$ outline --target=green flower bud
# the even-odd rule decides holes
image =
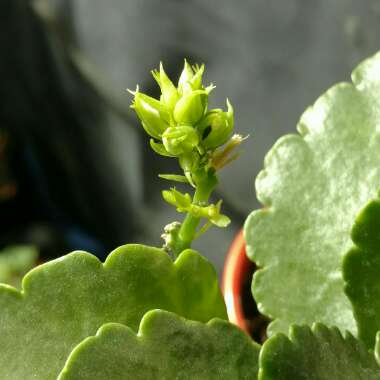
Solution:
[[[189,126],[178,126],[174,127],[170,127],[164,132],[162,136],[163,144],[166,150],[171,154],[177,156],[191,152],[199,143],[199,137],[197,131],[193,128]]]
[[[153,76],[157,82],[161,89],[162,96],[161,97],[162,101],[166,106],[168,110],[172,112],[177,101],[178,101],[179,97],[178,91],[174,85],[165,72],[162,63],[160,63],[160,68],[159,72],[155,70],[151,72]]]
[[[180,124],[195,125],[204,115],[207,109],[208,95],[206,91],[202,90],[197,90],[182,96],[175,106],[173,114],[175,121]]]
[[[199,90],[203,89],[202,81],[203,75],[205,69],[205,65],[203,64],[200,66],[196,64],[197,65],[193,66],[194,74],[190,81],[190,83],[192,90]]]
[[[139,92],[138,87],[135,92],[130,91],[134,96],[133,104],[131,106],[135,111],[137,115],[141,121],[143,127],[148,134],[153,138],[160,139],[165,130],[169,127],[169,115],[167,111],[160,101],[140,92]]]
[[[198,65],[190,66],[185,59],[184,68],[180,76],[178,83],[178,91],[180,95],[184,95],[197,90],[203,90],[204,88],[202,83],[202,79],[205,68],[204,63],[200,66]]]
[[[193,89],[191,86],[191,81],[194,76],[194,73],[192,68],[185,59],[184,64],[184,68],[180,76],[178,83],[178,91],[181,96],[185,93],[193,91]]]
[[[220,109],[211,110],[211,111],[207,113],[204,119],[200,124],[199,129],[203,137],[204,135],[203,144],[204,148],[209,149],[207,150],[214,149],[225,144],[228,140],[233,130],[234,124],[234,115],[233,108],[227,98],[227,112],[224,112]]]

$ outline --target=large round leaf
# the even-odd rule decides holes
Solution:
[[[318,99],[314,105],[306,110],[297,127],[299,135],[288,135],[279,140],[266,157],[264,170],[260,173],[256,181],[257,195],[264,208],[251,214],[245,226],[248,254],[262,269],[256,273],[253,283],[253,293],[261,312],[274,319],[270,331],[286,331],[291,323],[310,323],[317,321],[355,332],[356,327],[350,303],[344,293],[341,266],[342,256],[351,245],[350,230],[356,214],[367,201],[375,196],[380,184],[380,52],[360,65],[352,74],[353,84],[342,83],[333,87]]]
[[[255,343],[242,331],[228,322],[216,319],[210,321],[207,325],[197,322],[188,321],[171,313],[156,310],[148,312],[143,318],[138,335],[128,328],[119,324],[107,324],[100,329],[95,337],[90,337],[75,348],[58,380],[146,380],[151,379],[170,380],[174,379],[189,380],[240,380],[257,379],[259,346]]]
[[[127,245],[114,250],[103,264],[90,254],[82,252],[76,252],[41,266],[29,272],[24,279],[22,292],[5,285],[0,285],[0,380],[55,380],[73,348],[85,338],[96,333],[97,329],[105,323],[112,322],[123,323],[136,331],[144,314],[151,309],[159,308],[175,312],[189,319],[205,322],[214,317],[226,318],[226,314],[223,300],[218,287],[217,276],[211,264],[192,249],[184,251],[174,264],[164,251],[154,248],[137,245]]]

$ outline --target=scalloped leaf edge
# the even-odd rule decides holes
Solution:
[[[150,329],[151,325],[155,326],[155,318],[159,320],[163,318],[174,321],[174,323],[180,322],[189,327],[201,327],[209,330],[216,330],[220,327],[229,329],[235,334],[239,334],[239,338],[243,344],[251,348],[252,361],[256,361],[256,368],[253,368],[254,373],[248,377],[244,376],[244,378],[253,380],[257,378],[259,353],[261,347],[256,343],[245,333],[236,326],[227,321],[215,317],[206,323],[188,320],[173,313],[158,309],[148,311],[141,320],[137,334],[131,329],[123,324],[113,323],[107,323],[100,327],[94,336],[91,336],[85,339],[74,348],[67,359],[65,365],[57,379],[60,380],[72,379],[70,373],[73,369],[77,360],[80,360],[82,352],[84,352],[89,348],[91,349],[103,340],[108,338],[108,334],[112,337],[113,332],[119,333],[129,337],[138,344],[143,344],[145,339],[150,338],[151,334]]]

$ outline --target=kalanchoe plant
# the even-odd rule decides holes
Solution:
[[[230,220],[221,213],[221,201],[209,205],[209,198],[217,183],[217,171],[236,157],[232,151],[244,140],[238,135],[233,135],[233,108],[227,100],[227,110],[208,110],[208,97],[214,86],[204,87],[202,81],[204,66],[191,66],[186,62],[176,87],[166,75],[162,65],[153,74],[163,93],[158,101],[135,89],[133,106],[145,130],[151,137],[150,145],[159,154],[178,159],[184,174],[162,174],[163,179],[188,183],[195,189],[193,196],[173,188],[163,191],[163,199],[187,215],[182,223],[174,222],[164,228],[165,249],[130,244],[117,248],[103,263],[87,252],[75,252],[35,268],[24,277],[21,291],[7,285],[0,285],[0,380],[87,380],[167,379],[232,380],[236,379],[283,380],[370,380],[380,379],[380,280],[380,201],[373,188],[380,187],[378,126],[380,121],[380,54],[361,65],[354,75],[354,85],[340,85],[329,91],[302,118],[299,128],[302,135],[285,138],[275,146],[266,161],[266,169],[258,177],[258,196],[266,207],[250,216],[246,224],[248,252],[262,267],[255,276],[253,289],[261,310],[274,319],[269,338],[261,347],[228,321],[215,270],[207,260],[191,248],[192,241],[211,225],[225,227]],[[300,326],[293,323],[314,324]],[[352,226],[352,241],[349,233]]]

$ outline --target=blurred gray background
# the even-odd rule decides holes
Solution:
[[[149,72],[162,61],[173,79],[177,78],[186,57],[191,63],[206,63],[206,83],[216,83],[211,106],[224,106],[227,96],[235,107],[235,131],[251,137],[243,144],[241,157],[222,172],[216,199],[224,198],[224,211],[233,219],[229,229],[213,229],[193,245],[211,259],[220,273],[229,244],[250,211],[259,207],[254,194],[254,179],[262,166],[264,155],[280,135],[295,132],[296,124],[303,110],[331,85],[339,81],[347,81],[352,70],[360,61],[380,49],[380,1],[376,0],[249,0],[187,0],[75,0],[36,1],[2,0],[0,16],[6,21],[2,35],[3,54],[2,76],[8,78],[17,61],[22,67],[35,68],[26,79],[16,83],[24,89],[32,88],[35,80],[41,87],[25,97],[25,92],[9,101],[9,91],[2,94],[8,107],[0,108],[2,121],[16,137],[19,144],[33,144],[36,159],[44,169],[45,195],[65,217],[63,240],[67,241],[73,225],[86,236],[98,242],[98,257],[114,245],[131,242],[161,245],[160,236],[164,225],[178,218],[174,210],[161,199],[159,191],[171,185],[157,178],[157,173],[178,171],[176,162],[155,156],[149,150],[148,141],[129,107],[131,99],[126,90],[140,84],[141,90],[155,96],[158,90]],[[44,106],[53,114],[44,130],[46,114],[38,105],[28,112],[40,113],[34,135],[30,119],[20,115],[20,102],[27,104],[45,98]],[[56,96],[53,85],[46,91],[48,81],[60,85],[60,98],[53,113],[47,99]],[[56,223],[62,229],[61,219],[42,218],[37,212],[38,225]],[[88,248],[88,240],[69,239],[71,243],[62,246],[71,248],[76,244]],[[61,111],[67,116],[66,108],[71,111],[74,122],[62,122]],[[57,170],[44,166],[58,154]],[[49,78],[45,66],[57,68]],[[64,131],[65,136],[53,140],[58,131]],[[15,86],[15,82],[5,81],[5,86]],[[15,49],[22,51],[16,56],[11,52]],[[32,138],[24,138],[24,134],[33,134]],[[73,130],[67,135],[68,123]],[[38,181],[38,174],[31,181]]]

